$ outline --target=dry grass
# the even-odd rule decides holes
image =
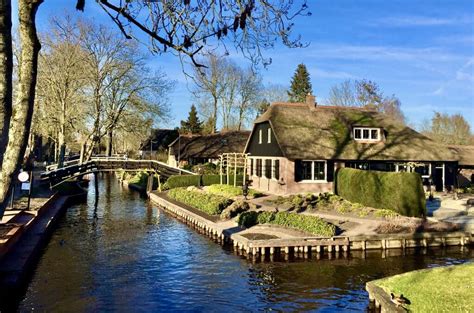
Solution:
[[[411,218],[399,217],[382,223],[374,230],[379,234],[387,234],[404,233],[409,234],[425,232],[450,232],[459,230],[459,226],[455,224],[446,222],[432,222],[425,220],[417,218]]]

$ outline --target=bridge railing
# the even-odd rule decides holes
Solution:
[[[158,173],[164,177],[168,177],[174,175],[197,175],[190,171],[174,167],[162,162],[155,160],[141,160],[129,159],[125,157],[109,157],[95,156],[88,162],[81,164],[74,164],[41,173],[41,179],[46,181],[55,182],[66,180],[79,175],[99,171],[111,171],[126,170],[130,171],[151,170]]]

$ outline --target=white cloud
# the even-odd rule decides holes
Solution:
[[[368,23],[372,26],[377,26],[400,27],[425,26],[437,26],[456,25],[470,23],[474,22],[472,16],[465,16],[448,18],[442,17],[416,16],[392,16],[375,20]]]

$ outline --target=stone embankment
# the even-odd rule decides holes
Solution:
[[[271,226],[255,226],[249,229],[240,228],[234,220],[221,221],[215,217],[209,216],[197,210],[168,198],[165,193],[152,192],[148,194],[150,199],[187,224],[197,229],[220,242],[231,244],[235,250],[249,256],[281,255],[286,257],[291,255],[297,257],[308,258],[313,254],[320,257],[324,253],[330,257],[341,253],[346,254],[349,250],[360,251],[379,249],[385,251],[389,249],[401,249],[437,247],[470,245],[473,241],[472,234],[463,232],[439,233],[398,234],[362,236],[336,236],[329,238],[316,237]]]

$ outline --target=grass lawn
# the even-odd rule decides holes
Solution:
[[[389,293],[392,292],[397,296],[401,294],[410,300],[411,304],[405,307],[412,312],[474,312],[474,262],[466,264],[414,271],[374,281],[375,284],[381,287]]]

